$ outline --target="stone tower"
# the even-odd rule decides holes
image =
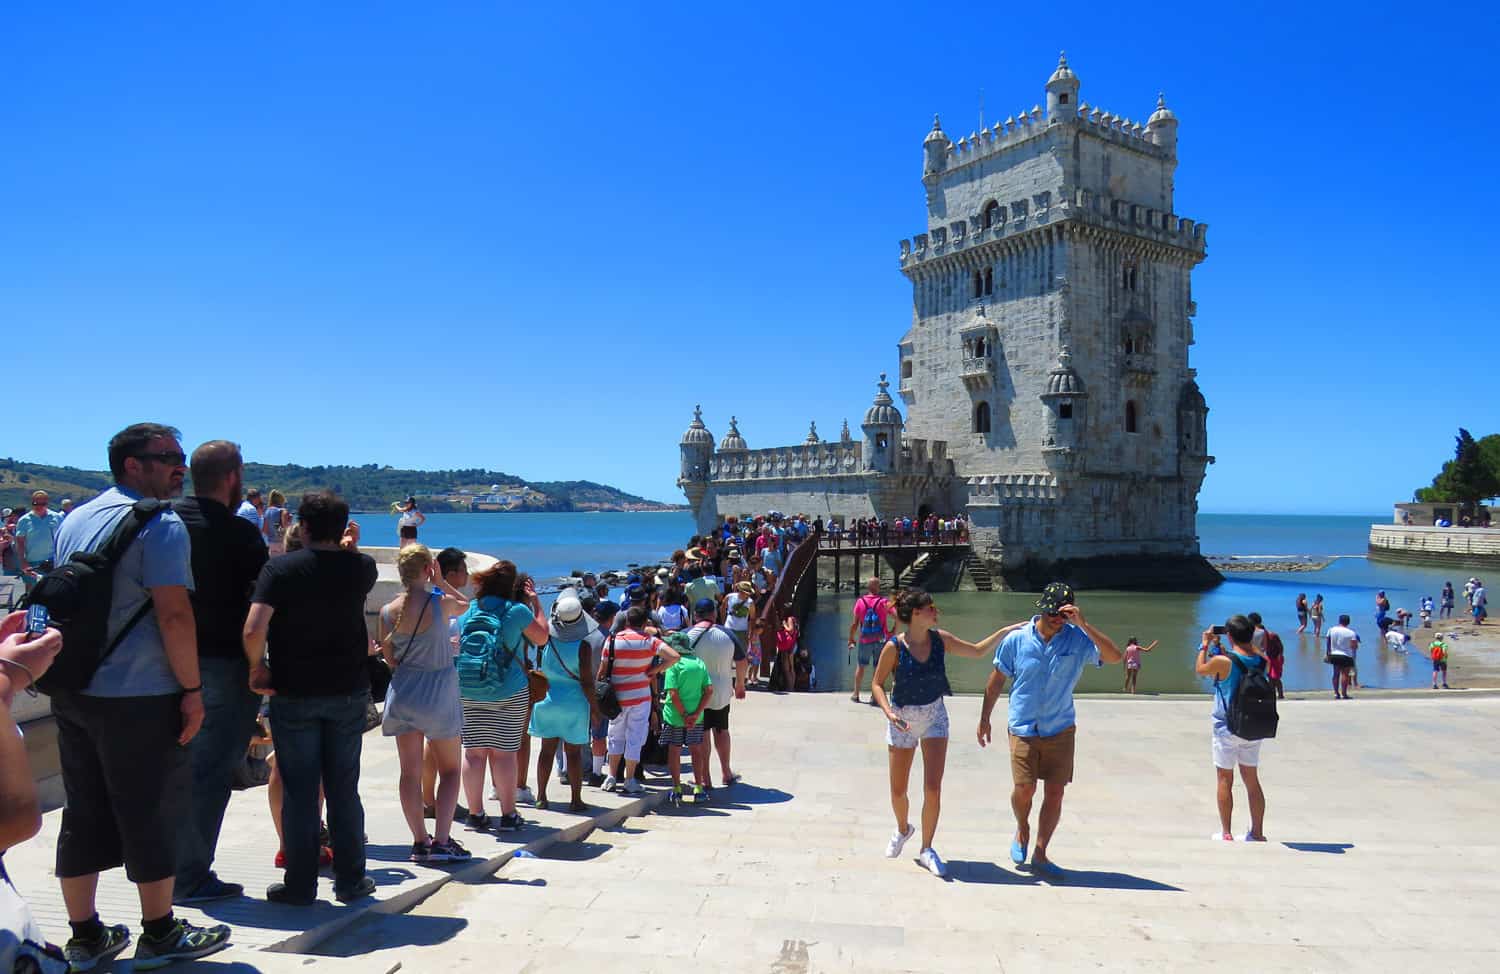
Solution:
[[[1195,528],[1197,497],[1207,464],[1206,405],[1187,361],[1193,338],[1191,272],[1206,256],[1206,225],[1174,213],[1173,180],[1177,163],[1178,121],[1161,95],[1146,126],[1081,101],[1081,81],[1063,56],[1044,86],[1045,102],[953,142],[937,122],[924,139],[922,177],[927,203],[927,231],[901,243],[901,268],[913,287],[913,327],[898,345],[901,395],[907,406],[905,437],[913,444],[944,446],[966,495],[953,501],[970,509],[977,551],[1006,575],[1052,572],[1066,562],[1083,583],[1110,559],[1141,556],[1209,582],[1211,572],[1198,556]]]
[[[709,485],[709,467],[714,448],[713,434],[707,429],[702,419],[701,406],[695,406],[694,417],[679,443],[680,461],[680,472],[677,484],[684,492],[695,515],[702,509]]]

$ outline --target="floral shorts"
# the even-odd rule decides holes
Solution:
[[[903,731],[887,721],[886,743],[892,747],[909,749],[916,748],[921,740],[930,738],[945,739],[949,737],[949,720],[944,701],[940,698],[932,703],[922,705],[900,706],[893,708],[897,716],[907,723],[907,729]]]

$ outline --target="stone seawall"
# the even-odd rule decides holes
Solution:
[[[1500,568],[1500,529],[1449,528],[1372,524],[1369,539],[1369,554],[1372,559],[1493,569]]]

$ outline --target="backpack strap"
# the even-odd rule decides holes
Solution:
[[[145,498],[134,503],[131,509],[97,553],[108,560],[109,570],[113,571],[145,525],[159,514],[171,509],[171,503],[152,498]],[[127,636],[155,607],[149,593],[141,606],[109,642],[99,659],[101,665]]]
[[[579,676],[569,669],[566,663],[557,649],[553,640],[549,636],[547,646],[554,654],[567,675],[575,681],[581,683]]]

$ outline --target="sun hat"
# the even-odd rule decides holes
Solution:
[[[753,594],[754,590],[754,587],[752,583],[748,581],[741,581],[735,586],[738,591],[744,594]]]
[[[1055,581],[1047,584],[1035,605],[1045,613],[1056,613],[1061,606],[1074,603],[1075,595],[1073,588],[1067,582]]]
[[[597,630],[597,626],[584,610],[581,600],[574,589],[570,588],[561,592],[553,605],[549,625],[550,635],[556,640],[570,642],[581,640]]]

